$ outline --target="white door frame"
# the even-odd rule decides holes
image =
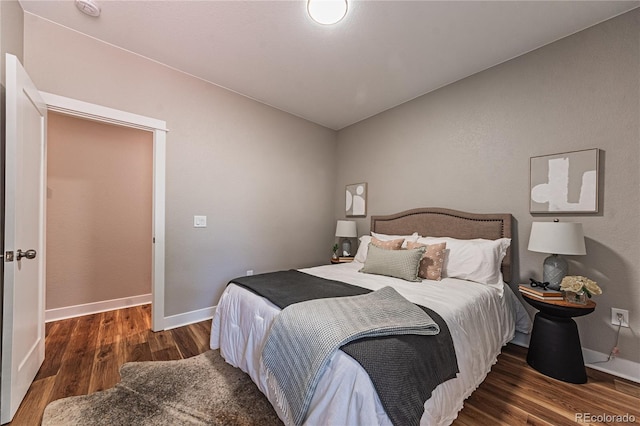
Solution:
[[[166,135],[167,131],[165,121],[155,119],[61,96],[41,91],[40,93],[49,110],[67,115],[106,123],[149,131],[153,133],[153,213],[152,220],[153,224],[152,263],[152,331],[164,331],[165,243],[165,185],[166,163]]]

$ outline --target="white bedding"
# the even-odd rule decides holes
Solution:
[[[446,278],[441,281],[408,282],[394,278],[356,272],[363,266],[360,262],[323,266],[300,270],[313,275],[345,282],[374,290],[390,285],[410,301],[431,308],[440,314],[450,328],[460,372],[457,377],[438,386],[425,404],[425,412],[421,420],[421,425],[446,425],[453,422],[466,399],[484,379],[496,360],[502,346],[513,338],[516,327],[516,317],[522,322],[517,329],[529,330],[528,315],[516,315],[523,308],[509,289],[505,289],[502,298],[496,288],[463,280]],[[246,372],[278,410],[275,400],[266,384],[266,373],[260,361],[260,351],[271,323],[280,310],[268,300],[231,283],[222,295],[213,318],[210,345],[212,349],[220,349],[221,354],[228,363]],[[392,425],[366,372],[356,361],[339,350],[329,364],[316,389],[305,423],[307,425]]]

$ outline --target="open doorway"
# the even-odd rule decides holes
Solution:
[[[153,146],[152,237],[151,245],[152,249],[152,308],[151,327],[154,332],[164,330],[165,321],[164,314],[165,219],[166,138],[167,131],[165,121],[82,101],[45,92],[40,92],[49,112],[57,112],[65,115],[108,124],[142,130],[151,133],[153,138]]]
[[[88,120],[52,112],[48,115],[47,136],[47,234],[46,297],[47,320],[53,320],[152,302],[152,278],[153,134],[143,130]]]

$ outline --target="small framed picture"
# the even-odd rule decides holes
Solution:
[[[530,213],[598,213],[598,205],[599,149],[590,149],[530,158]]]
[[[367,191],[367,183],[358,183],[354,184],[346,185],[346,202],[345,209],[346,217],[366,217]]]

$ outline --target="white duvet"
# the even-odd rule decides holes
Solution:
[[[445,278],[441,281],[424,280],[420,283],[409,282],[389,277],[359,273],[362,264],[354,262],[344,264],[323,266],[300,270],[313,275],[345,282],[374,290],[390,285],[410,301],[430,308],[439,313],[446,322],[451,332],[460,372],[457,377],[438,386],[425,404],[425,411],[421,419],[421,425],[447,425],[453,422],[467,397],[480,385],[495,362],[502,346],[513,338],[516,327],[516,316],[522,323],[516,328],[529,331],[528,315],[516,315],[524,309],[509,289],[505,289],[502,298],[496,288],[458,279]],[[228,363],[246,372],[271,402],[280,418],[284,419],[275,402],[275,397],[267,387],[265,370],[260,361],[260,352],[271,324],[280,309],[264,298],[231,283],[222,294],[213,319],[210,345],[212,349],[220,349],[221,354]],[[304,425],[392,425],[366,372],[355,360],[341,351],[337,351],[328,366],[316,389]]]

